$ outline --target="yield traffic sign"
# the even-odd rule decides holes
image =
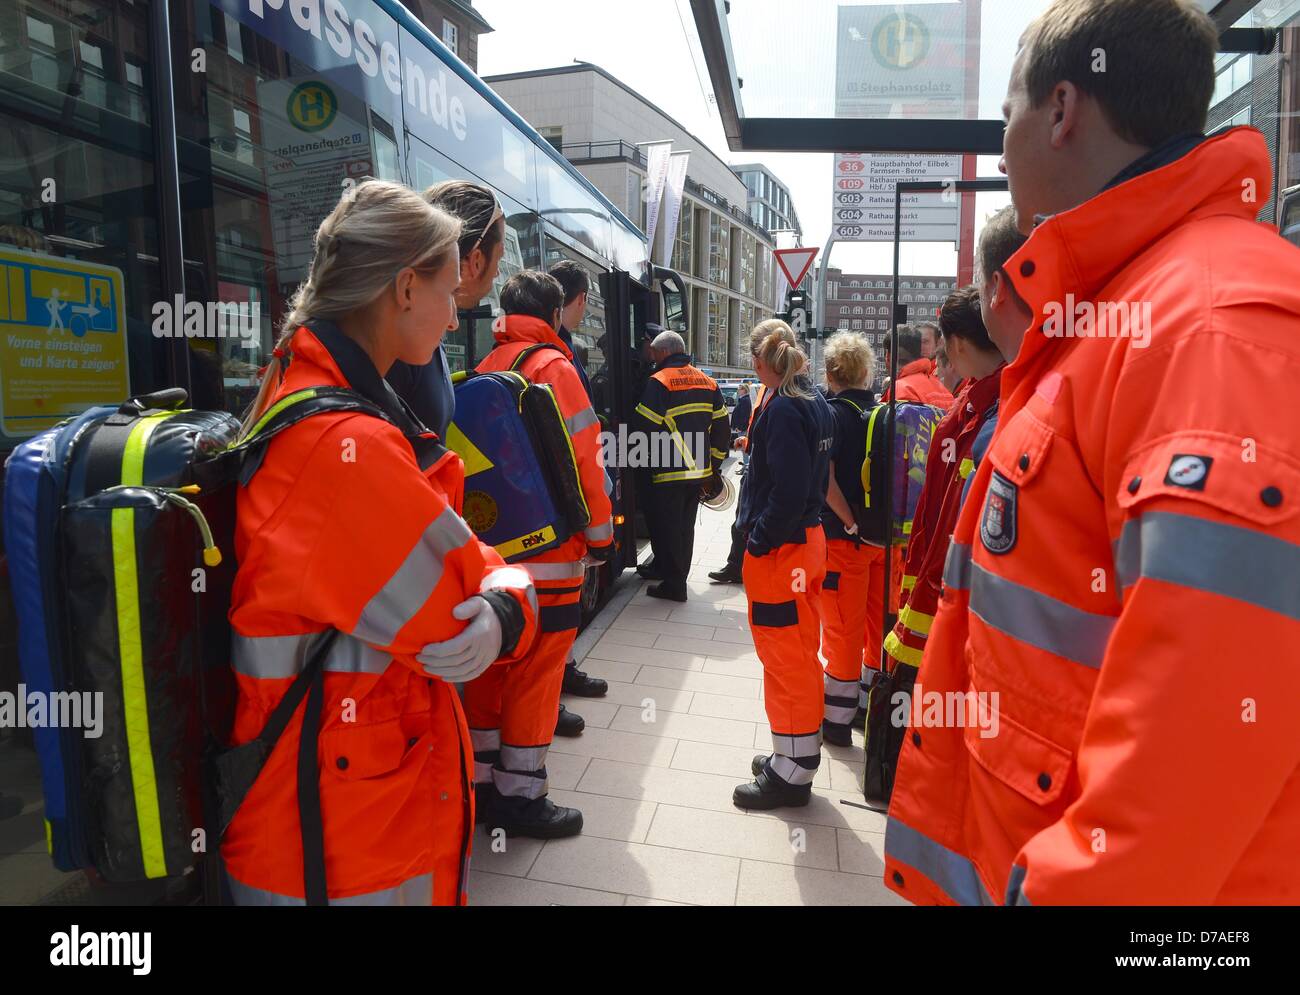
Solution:
[[[809,248],[792,248],[775,250],[774,254],[778,263],[792,288],[797,288],[800,284],[809,270],[818,251],[816,247]]]

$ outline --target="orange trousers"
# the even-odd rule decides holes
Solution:
[[[741,573],[749,605],[749,619],[756,650],[764,669],[764,700],[773,739],[772,771],[791,784],[811,784],[820,761],[823,679],[818,653],[821,624],[819,606],[826,569],[826,542],[821,525],[805,529],[805,543],[785,543],[760,558],[746,552]]]
[[[496,664],[464,686],[464,705],[474,751],[475,784],[492,782],[501,794],[535,799],[547,794],[546,757],[555,731],[565,666],[575,641],[580,620],[580,580],[576,586],[535,581],[540,617],[539,634],[527,656],[511,665]]]

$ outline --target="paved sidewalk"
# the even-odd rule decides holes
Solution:
[[[687,605],[646,598],[641,579],[629,571],[610,606],[578,642],[577,655],[583,670],[611,683],[605,699],[563,698],[587,720],[582,737],[555,740],[548,761],[552,799],[582,809],[586,827],[579,838],[546,842],[501,838],[496,846],[480,827],[475,840],[470,889],[471,904],[483,905],[906,905],[881,882],[884,816],[839,802],[861,803],[862,751],[860,733],[853,748],[826,746],[809,807],[748,814],[731,805],[732,788],[748,778],[752,756],[772,749],[762,702],[762,671],[748,630],[745,596],[740,585],[712,586],[705,575],[725,562],[734,510],[719,514],[701,509]]]

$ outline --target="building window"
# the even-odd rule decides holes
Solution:
[[[728,324],[730,298],[725,294],[709,291],[707,295],[707,343],[705,352],[709,365],[727,365]]]
[[[730,276],[730,226],[718,214],[709,211],[709,252],[708,275],[709,281],[720,286],[727,286]]]
[[[456,24],[444,18],[442,26],[442,40],[452,53],[459,55],[458,44],[458,28]]]
[[[1250,58],[1243,56],[1236,59],[1217,72],[1211,106],[1218,104],[1249,83],[1251,78]]]
[[[562,151],[563,139],[563,131],[562,126],[545,126],[538,129],[538,133],[554,147],[558,151]]]
[[[757,256],[755,236],[740,229],[740,237],[739,241],[740,253],[738,278],[735,287],[741,294],[752,297],[757,296],[756,283]]]
[[[861,330],[863,324],[861,320],[857,319],[852,321],[852,326],[853,330]]]
[[[693,222],[694,212],[691,202],[684,200],[681,206],[670,265],[672,269],[681,274],[694,274],[695,268],[693,264],[692,245]]]

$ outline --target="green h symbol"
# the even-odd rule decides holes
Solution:
[[[304,123],[319,123],[327,117],[326,97],[325,92],[319,88],[310,92],[303,91],[298,94],[297,116]]]

